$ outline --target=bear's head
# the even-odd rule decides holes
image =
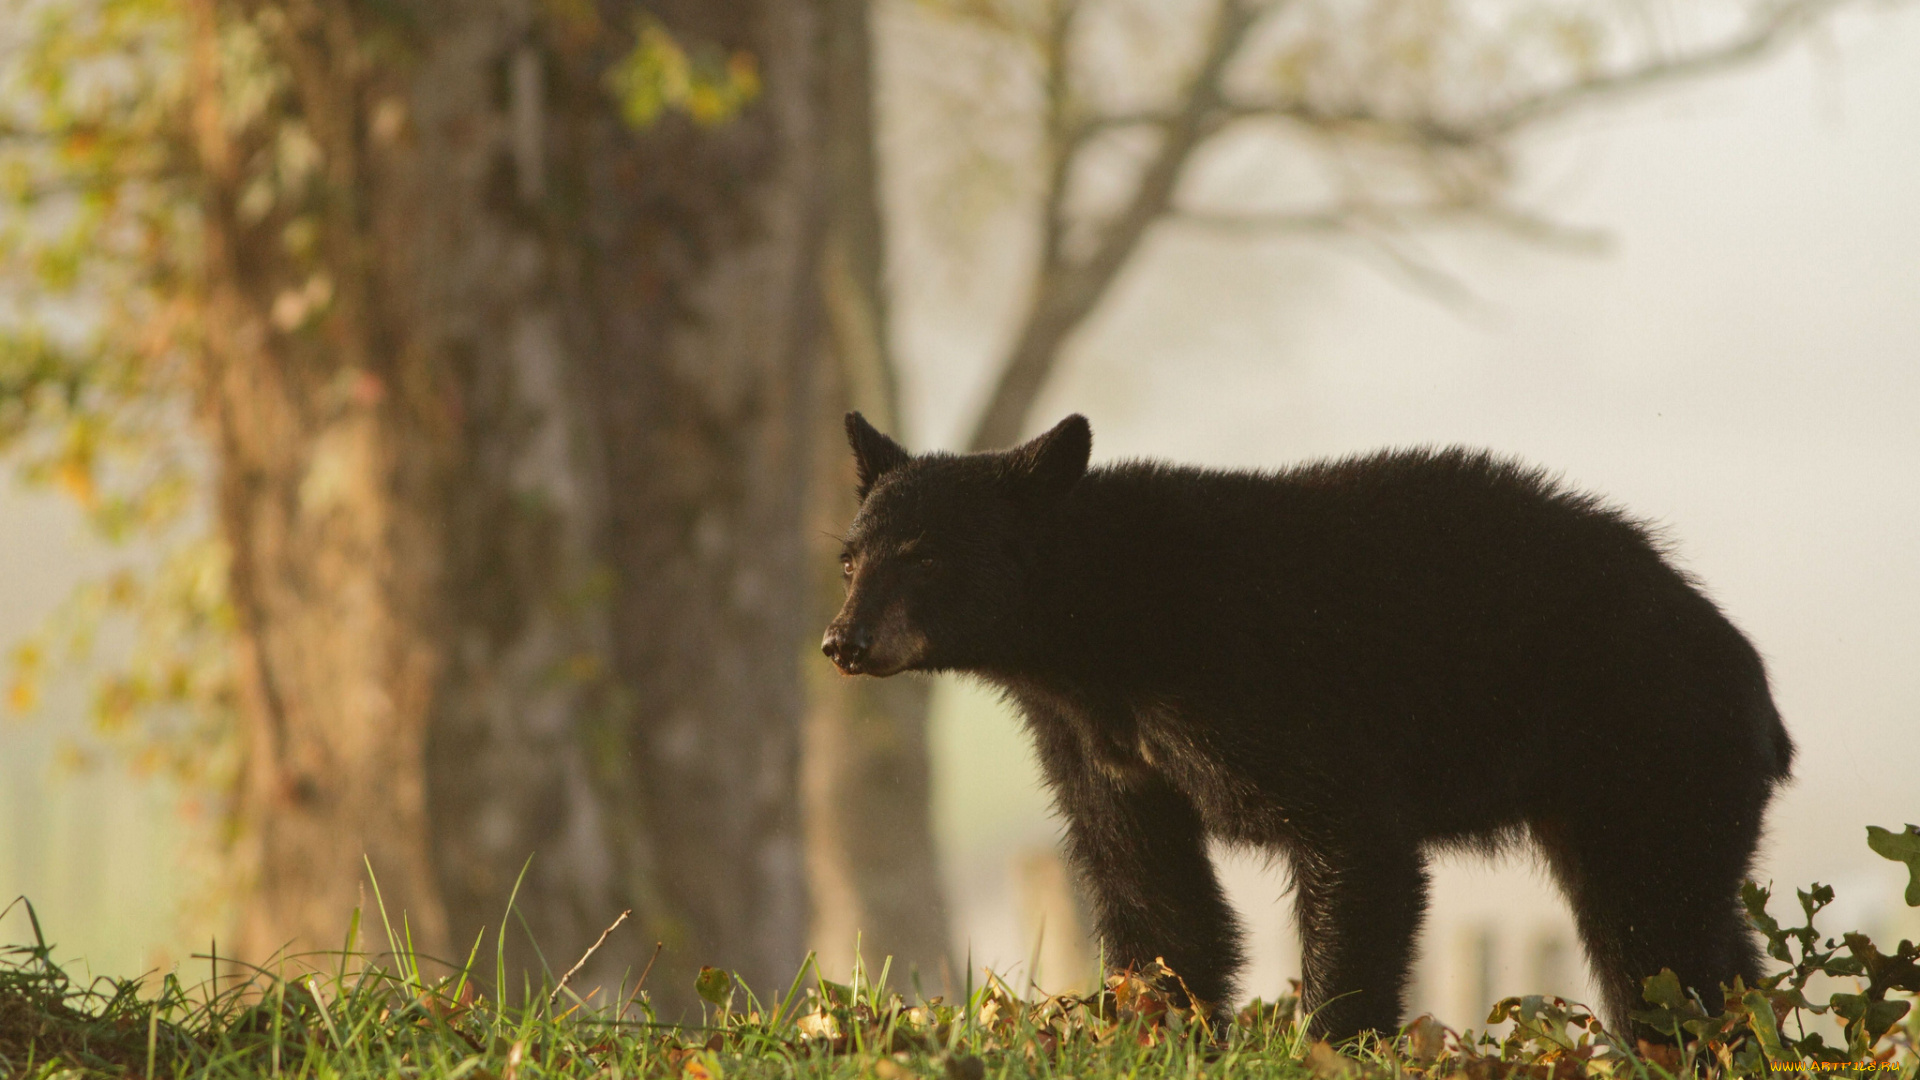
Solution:
[[[1091,428],[1084,416],[1072,415],[1029,443],[998,453],[913,455],[855,413],[847,414],[846,426],[855,459],[860,510],[848,533],[841,558],[848,598],[823,637],[822,650],[844,673],[884,676],[907,670],[965,669],[989,663],[1016,641],[1037,550],[1066,495],[1086,472],[1091,446]]]

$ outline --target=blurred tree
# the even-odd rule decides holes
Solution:
[[[846,400],[900,432],[901,358],[887,341],[888,294],[874,200],[882,164],[911,173],[919,200],[911,226],[945,239],[950,254],[1004,233],[979,226],[1010,205],[1029,222],[1026,303],[1014,317],[984,405],[962,439],[972,451],[1009,446],[1025,432],[1034,403],[1080,330],[1160,227],[1203,228],[1226,239],[1289,236],[1357,239],[1423,289],[1453,298],[1459,286],[1412,243],[1418,230],[1439,225],[1491,228],[1529,241],[1591,246],[1594,236],[1558,225],[1517,198],[1520,137],[1577,111],[1757,60],[1787,43],[1845,0],[1723,0],[1661,4],[1614,0],[908,0],[879,5],[841,3],[893,16],[879,47],[913,51],[885,92],[901,128],[887,160],[872,150],[873,130],[841,126],[833,181],[841,203],[826,254],[828,310]],[[918,927],[940,888],[924,813],[925,769],[909,759],[923,752],[931,682],[905,679],[828,684],[823,674],[808,732],[816,770],[807,789],[813,832],[816,889],[832,890],[816,940],[827,950],[855,924],[886,951],[928,962],[939,953]],[[843,452],[822,462],[818,531],[828,534],[851,518]],[[863,115],[854,73],[876,91],[870,66],[845,54],[835,63],[841,115]],[[851,42],[872,32],[846,20],[837,31]]]
[[[203,779],[231,783],[235,851],[241,855],[241,955],[339,946],[370,863],[387,908],[425,953],[460,958],[484,926],[499,925],[529,853],[519,913],[548,954],[576,955],[621,908],[636,908],[640,930],[610,940],[587,975],[610,983],[668,942],[654,985],[679,1002],[698,962],[734,967],[761,986],[789,976],[803,955],[806,909],[796,783],[803,698],[795,648],[808,621],[800,536],[817,331],[820,16],[804,0],[630,3],[414,3],[8,0],[1,176],[9,195],[0,431],[36,475],[62,483],[109,529],[192,529],[195,460],[212,480],[212,544],[192,547],[194,633],[164,641],[101,689],[102,718],[167,709],[213,719],[171,760]],[[125,575],[105,606],[174,613],[163,572]],[[19,655],[15,699],[30,699],[41,648]],[[518,932],[508,940],[516,971],[543,963]],[[223,772],[201,769],[202,748],[238,745]]]
[[[1714,0],[1656,4],[1603,0],[1182,0],[922,0],[918,6],[963,32],[992,39],[992,79],[961,64],[924,78],[963,88],[962,117],[1015,129],[944,141],[950,149],[996,157],[1015,179],[1035,229],[1028,298],[968,440],[971,449],[997,448],[1019,439],[1033,403],[1064,349],[1159,226],[1200,228],[1231,239],[1286,235],[1358,238],[1388,258],[1416,284],[1450,293],[1456,286],[1407,241],[1424,226],[1480,226],[1534,241],[1592,242],[1593,236],[1562,227],[1518,199],[1521,137],[1577,112],[1763,59],[1847,0]]]
[[[927,993],[939,993],[948,974],[947,921],[932,829],[926,723],[929,682],[923,679],[850,679],[839,676],[808,646],[810,696],[802,783],[814,916],[811,940],[823,969],[842,977],[853,968],[855,944],[876,968],[891,956],[896,973],[919,973]],[[899,422],[898,363],[891,342],[877,119],[875,55],[871,0],[826,0],[824,149],[828,204],[820,272],[827,353],[809,498],[812,580],[816,598],[813,627],[823,628],[841,604],[844,583],[838,571],[839,535],[856,512],[851,459],[840,431],[842,414],[856,408],[893,431]]]

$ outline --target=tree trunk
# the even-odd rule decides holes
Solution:
[[[815,904],[811,940],[824,970],[837,979],[849,976],[858,949],[873,977],[890,956],[901,987],[918,981],[928,994],[940,993],[948,971],[946,914],[931,821],[927,725],[932,681],[918,677],[883,680],[841,678],[810,646],[805,650],[810,694],[803,773],[808,871]],[[901,430],[884,279],[886,256],[874,118],[873,51],[870,0],[827,0],[825,45],[826,163],[829,197],[820,284],[827,317],[828,352],[809,496],[810,577],[816,597],[810,629],[816,632],[832,619],[843,598],[836,539],[857,511],[850,454],[841,433],[843,413],[857,408],[889,432]]]
[[[320,150],[313,198],[260,215],[242,209],[247,157],[261,147],[261,134],[228,130],[218,61],[220,24],[211,0],[192,6],[195,144],[203,167],[202,203],[207,271],[201,405],[213,435],[218,463],[216,509],[230,552],[230,596],[236,613],[239,685],[246,722],[246,766],[240,795],[241,849],[250,895],[238,934],[242,956],[260,961],[283,950],[339,949],[370,865],[396,929],[405,926],[423,951],[444,949],[446,916],[430,867],[422,750],[442,663],[440,464],[446,458],[445,424],[431,379],[407,353],[379,347],[393,330],[374,275],[352,272],[367,258],[370,229],[351,196],[371,179],[351,122],[356,86],[344,73],[351,63],[327,42],[340,16],[308,11],[288,20],[279,39],[305,131]],[[311,253],[290,250],[284,231],[296,214],[313,223]]]
[[[841,676],[810,647],[806,649],[811,693],[802,784],[806,808],[807,863],[815,906],[811,942],[828,977],[847,978],[854,964],[856,944],[869,976],[876,977],[890,956],[895,987],[919,987],[928,995],[954,992],[947,984],[957,973],[948,960],[946,911],[931,823],[928,718],[932,679],[911,675],[882,680]],[[810,580],[815,588],[813,629],[825,628],[844,597],[836,539],[855,514],[852,460],[841,438],[822,438],[815,449]],[[821,430],[836,436],[843,405],[821,418]]]
[[[603,434],[584,360],[591,348],[578,326],[592,317],[582,284],[588,245],[579,221],[558,209],[569,196],[550,84],[560,77],[531,5],[511,1],[449,8],[410,75],[411,138],[428,183],[415,202],[416,279],[440,354],[458,375],[465,452],[451,481],[447,535],[450,658],[428,743],[432,844],[459,959],[488,928],[505,932],[510,992],[526,972],[537,986],[543,961],[563,971],[623,908],[636,907],[642,927],[665,912],[645,868],[626,867],[634,843],[620,844],[615,822],[628,811],[641,762],[592,760],[620,682],[613,668],[605,528],[609,498]],[[612,954],[629,957],[642,947],[631,937],[609,942]]]
[[[810,608],[801,537],[818,353],[819,126],[816,10],[800,0],[757,0],[718,5],[702,0],[672,0],[648,8],[677,38],[757,57],[766,86],[757,104],[723,126],[704,128],[671,116],[637,139],[611,114],[597,69],[566,84],[569,160],[576,172],[583,254],[582,360],[604,436],[613,664],[624,699],[595,726],[595,761],[626,768],[614,776],[631,794],[603,805],[618,857],[614,879],[635,901],[657,897],[644,925],[648,936],[597,963],[602,974],[640,967],[655,938],[668,944],[656,975],[663,990],[684,994],[701,963],[735,969],[765,996],[785,987],[803,958],[807,913],[796,778],[804,697],[797,662]],[[631,7],[607,2],[600,17],[611,25],[631,18]]]
[[[409,6],[403,17],[313,1],[255,21],[290,87],[272,125],[301,124],[321,151],[320,183],[262,214],[241,209],[251,166],[284,130],[231,131],[217,59],[221,20],[245,17],[201,0],[194,124],[206,183],[208,273],[205,413],[218,438],[221,524],[231,549],[249,758],[240,818],[253,871],[240,947],[254,960],[280,947],[337,948],[371,860],[390,917],[422,952],[462,960],[483,928],[500,926],[524,865],[518,907],[540,951],[508,920],[513,971],[568,965],[624,907],[638,916],[572,984],[582,991],[638,972],[659,939],[669,946],[649,985],[669,1015],[685,1004],[700,963],[737,968],[759,988],[789,979],[802,957],[806,919],[796,777],[803,697],[795,645],[810,620],[800,535],[816,349],[818,24],[805,0],[660,4],[649,10],[678,41],[754,57],[765,88],[739,117],[713,126],[670,115],[640,134],[624,125],[604,74],[632,44],[630,5],[561,11],[520,0]],[[308,219],[319,225],[312,255],[293,254],[287,238]]]

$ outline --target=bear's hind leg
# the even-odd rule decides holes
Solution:
[[[1605,1021],[1618,1034],[1658,1035],[1630,1021],[1630,1012],[1650,1007],[1643,1001],[1643,981],[1665,969],[1673,969],[1684,987],[1697,992],[1710,1013],[1722,1008],[1721,984],[1740,976],[1750,988],[1759,976],[1759,953],[1741,914],[1738,892],[1757,838],[1757,823],[1727,822],[1717,829],[1677,816],[1641,830],[1610,822],[1602,825],[1536,824],[1534,831],[1554,875],[1568,899],[1603,999]]]
[[[1392,1034],[1400,1025],[1414,954],[1415,939],[1427,906],[1428,876],[1418,846],[1395,839],[1375,839],[1293,850],[1291,857],[1302,950],[1304,1008],[1313,1011],[1311,1030],[1318,1036],[1339,1042],[1369,1030]]]

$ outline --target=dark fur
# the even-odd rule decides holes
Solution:
[[[1643,978],[1670,966],[1716,1010],[1721,981],[1756,978],[1758,956],[1736,907],[1772,790],[1788,775],[1792,752],[1755,649],[1664,554],[1646,528],[1535,470],[1466,450],[1388,452],[1259,475],[1137,462],[1086,470],[1091,430],[1080,416],[1006,454],[912,456],[854,414],[848,418],[864,503],[847,539],[849,596],[823,647],[849,673],[957,670],[997,683],[1018,703],[1067,826],[1070,854],[1089,888],[1108,962],[1145,968],[1162,956],[1202,1000],[1225,1001],[1241,959],[1240,934],[1206,855],[1208,837],[1285,853],[1295,881],[1306,1003],[1328,1037],[1396,1028],[1426,900],[1428,851],[1531,837],[1571,904],[1611,1022],[1623,1031]]]

